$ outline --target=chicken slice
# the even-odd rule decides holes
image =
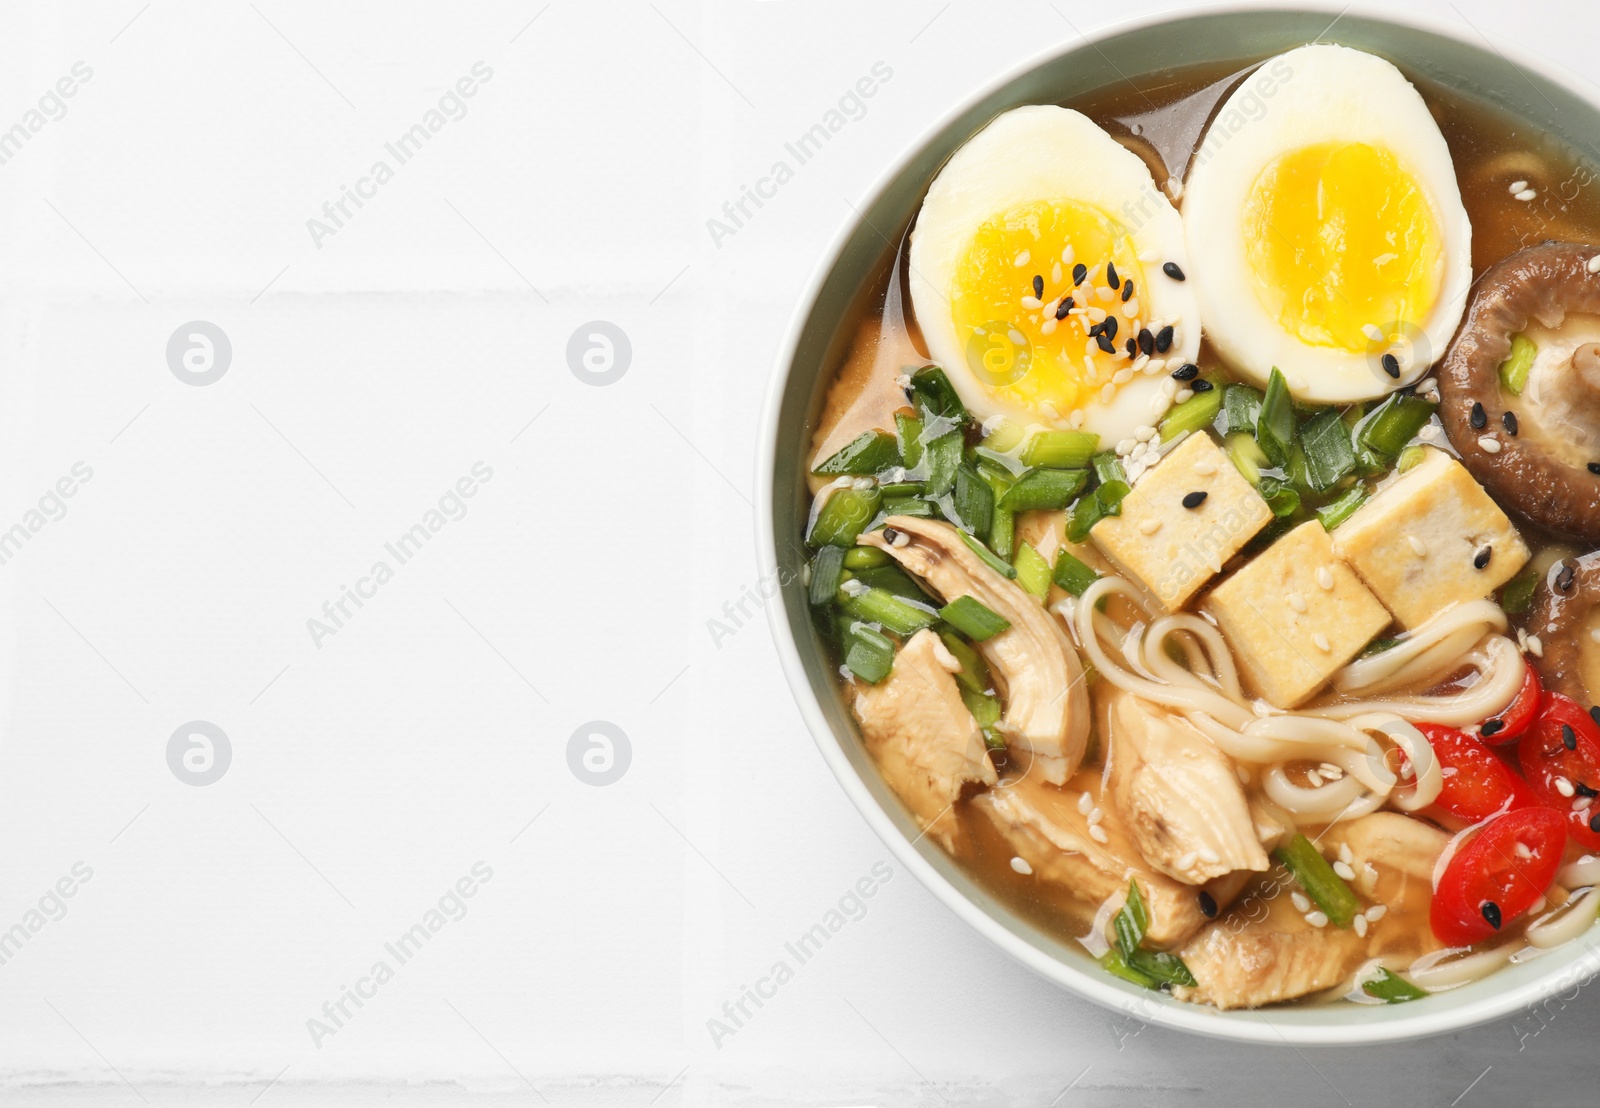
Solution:
[[[1146,939],[1154,947],[1168,947],[1181,943],[1209,920],[1201,906],[1201,890],[1172,880],[1146,866],[1114,811],[1102,805],[1100,777],[1097,771],[1083,770],[1062,790],[1034,775],[1006,782],[974,799],[974,807],[993,822],[1016,854],[1028,863],[1037,879],[1056,883],[1085,905],[1099,910],[1105,920],[1125,901],[1130,881],[1137,881],[1151,920]],[[1103,842],[1090,831],[1093,826],[1101,831]],[[1080,806],[1080,797],[1087,794],[1091,799]],[[1090,814],[1100,811],[1092,825]]]
[[[890,675],[876,686],[861,683],[853,705],[867,746],[886,782],[934,840],[952,850],[960,827],[952,809],[966,783],[996,784],[997,774],[987,755],[979,727],[964,704],[952,673],[961,667],[931,630],[917,632],[896,655]]]
[[[1111,687],[1107,692],[1107,773],[1111,795],[1144,859],[1156,870],[1188,884],[1199,884],[1237,870],[1264,871],[1270,866],[1262,835],[1281,837],[1283,829],[1269,818],[1260,833],[1232,761],[1187,721],[1129,693]]]
[[[1010,628],[977,645],[1004,689],[1005,711],[999,727],[1010,745],[1031,754],[1036,770],[1052,783],[1062,784],[1077,770],[1086,748],[1090,726],[1090,705],[1077,655],[1064,630],[1032,596],[992,569],[964,542],[959,531],[948,523],[895,515],[887,520],[887,529],[908,537],[906,546],[888,542],[885,530],[862,535],[859,542],[884,549],[946,603],[960,596],[971,596],[1009,622]]]

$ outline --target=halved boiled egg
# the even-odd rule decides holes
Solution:
[[[1082,428],[1100,434],[1103,442],[1128,438],[1141,426],[1154,425],[1171,402],[1177,385],[1164,370],[1195,359],[1201,338],[1200,317],[1186,271],[1181,219],[1140,158],[1079,112],[1052,106],[1027,106],[1000,115],[956,152],[931,184],[910,239],[909,280],[914,311],[931,359],[943,367],[969,409],[980,418],[1004,417],[1022,427]]]
[[[1264,384],[1274,366],[1282,370],[1294,398],[1338,404],[1380,396],[1419,378],[1442,353],[1460,321],[1471,282],[1471,230],[1446,142],[1420,94],[1390,62],[1357,50],[1326,44],[1297,48],[1263,65],[1260,77],[1245,81],[1221,107],[1193,160],[1181,205],[1191,269],[1209,339],[1220,356],[1239,372]]]

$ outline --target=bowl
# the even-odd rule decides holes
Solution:
[[[758,443],[756,516],[759,563],[778,587],[768,595],[769,620],[786,678],[821,752],[847,794],[902,865],[979,934],[1027,967],[1083,998],[1154,1024],[1233,1041],[1309,1045],[1357,1045],[1449,1033],[1530,1008],[1600,971],[1600,948],[1577,941],[1464,986],[1409,1004],[1387,1006],[1331,1005],[1227,1011],[1180,1002],[1110,977],[1076,942],[1044,931],[995,898],[924,837],[883,782],[865,751],[823,645],[811,624],[801,575],[806,495],[803,462],[828,380],[841,361],[849,336],[842,327],[862,287],[883,271],[896,232],[909,224],[931,180],[948,156],[994,116],[1017,105],[1059,102],[1166,67],[1261,58],[1319,39],[1371,51],[1398,61],[1405,70],[1517,116],[1579,148],[1600,149],[1600,91],[1543,59],[1499,42],[1491,50],[1471,26],[1399,14],[1397,6],[1307,4],[1280,8],[1219,4],[1116,25],[1035,57],[966,98],[897,158],[861,201],[825,253],[805,289],[777,358]]]

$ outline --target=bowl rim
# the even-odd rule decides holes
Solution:
[[[1241,1009],[1225,1013],[1208,1005],[1140,1002],[1106,975],[1062,961],[1010,930],[939,872],[903,833],[846,756],[841,739],[830,725],[806,673],[796,630],[789,620],[782,589],[763,590],[769,626],[789,690],[825,762],[862,817],[904,867],[950,911],[1007,955],[1052,983],[1110,1010],[1159,1026],[1232,1042],[1294,1046],[1353,1046],[1410,1040],[1464,1030],[1542,1003],[1580,974],[1585,979],[1600,972],[1600,946],[1584,944],[1582,953],[1521,984],[1467,1003],[1443,1004],[1391,1019],[1320,1024],[1312,1022],[1277,1023],[1267,1013],[1276,1009]],[[755,477],[756,542],[759,567],[779,566],[773,511],[778,439],[785,392],[795,369],[795,356],[821,291],[869,211],[952,121],[1035,70],[1067,54],[1097,47],[1102,41],[1155,26],[1229,14],[1274,15],[1332,14],[1325,36],[1346,15],[1428,33],[1498,55],[1519,72],[1526,66],[1600,111],[1600,88],[1556,61],[1517,44],[1491,41],[1463,16],[1463,27],[1439,17],[1369,0],[1307,0],[1295,4],[1226,0],[1172,8],[1121,20],[1055,43],[1008,67],[950,105],[922,128],[857,198],[803,285],[779,346],[762,411],[756,444]]]

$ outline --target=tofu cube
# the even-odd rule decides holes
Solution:
[[[1274,518],[1266,503],[1207,433],[1192,433],[1138,480],[1121,504],[1121,515],[1102,519],[1090,532],[1091,541],[1127,576],[1138,582],[1169,612],[1178,612],[1235,554]],[[1192,509],[1184,506],[1185,497],[1205,493],[1203,501]]]
[[[1517,574],[1531,556],[1528,548],[1508,518],[1458,461],[1443,451],[1427,447],[1425,459],[1370,499],[1332,533],[1335,551],[1351,565],[1404,628],[1414,629],[1452,604],[1483,598]]]
[[[1312,520],[1286,534],[1212,590],[1201,607],[1215,619],[1241,667],[1242,674],[1251,690],[1281,709],[1294,708],[1306,700],[1390,623],[1390,615],[1350,568],[1337,558],[1332,540],[1319,521]]]

